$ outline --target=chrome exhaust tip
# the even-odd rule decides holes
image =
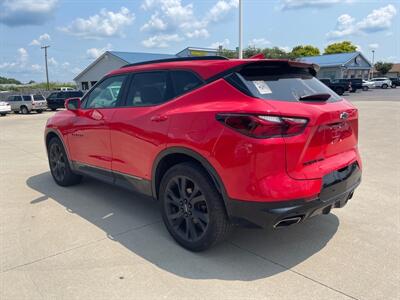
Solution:
[[[277,222],[273,227],[275,228],[286,227],[301,222],[302,218],[303,217],[297,216],[295,217],[291,217],[283,219]]]

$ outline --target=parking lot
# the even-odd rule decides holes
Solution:
[[[257,230],[239,229],[225,242],[204,253],[191,253],[176,245],[162,224],[157,204],[127,191],[86,178],[81,185],[65,188],[56,185],[50,176],[43,140],[43,131],[46,121],[53,113],[22,115],[11,114],[0,119],[0,236],[0,299],[243,299],[400,299],[400,211],[399,207],[400,167],[400,88],[385,90],[374,90],[345,96],[359,108],[360,118],[359,130],[361,155],[363,160],[363,182],[345,208],[333,210],[330,215],[316,217],[305,223],[277,230]]]

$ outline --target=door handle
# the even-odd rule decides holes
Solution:
[[[168,118],[167,116],[163,115],[157,115],[152,117],[151,116],[151,121],[156,122],[162,122],[167,120]]]

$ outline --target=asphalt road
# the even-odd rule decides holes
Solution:
[[[157,204],[127,191],[88,179],[78,186],[63,189],[54,183],[49,173],[43,141],[43,130],[46,120],[52,113],[24,115],[9,115],[0,119],[0,299],[242,299],[400,299],[400,212],[399,208],[400,164],[400,89],[386,91],[378,90],[348,95],[348,99],[358,107],[360,112],[360,149],[364,163],[363,182],[347,206],[333,211],[330,215],[316,217],[305,223],[277,230],[256,230],[238,229],[227,241],[205,253],[191,253],[175,244],[162,224]]]

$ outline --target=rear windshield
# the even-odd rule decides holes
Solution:
[[[41,95],[35,95],[33,96],[34,100],[39,100],[37,101],[44,100],[45,100],[43,96]]]
[[[342,98],[339,96],[316,78],[310,74],[309,70],[301,68],[276,66],[273,65],[269,66],[263,65],[265,66],[249,66],[245,68],[237,73],[232,74],[228,80],[235,86],[243,91],[247,89],[248,93],[254,97],[265,99],[287,101],[292,102],[299,101],[300,97],[316,94],[328,94],[332,96],[328,99],[329,102],[338,101]]]

